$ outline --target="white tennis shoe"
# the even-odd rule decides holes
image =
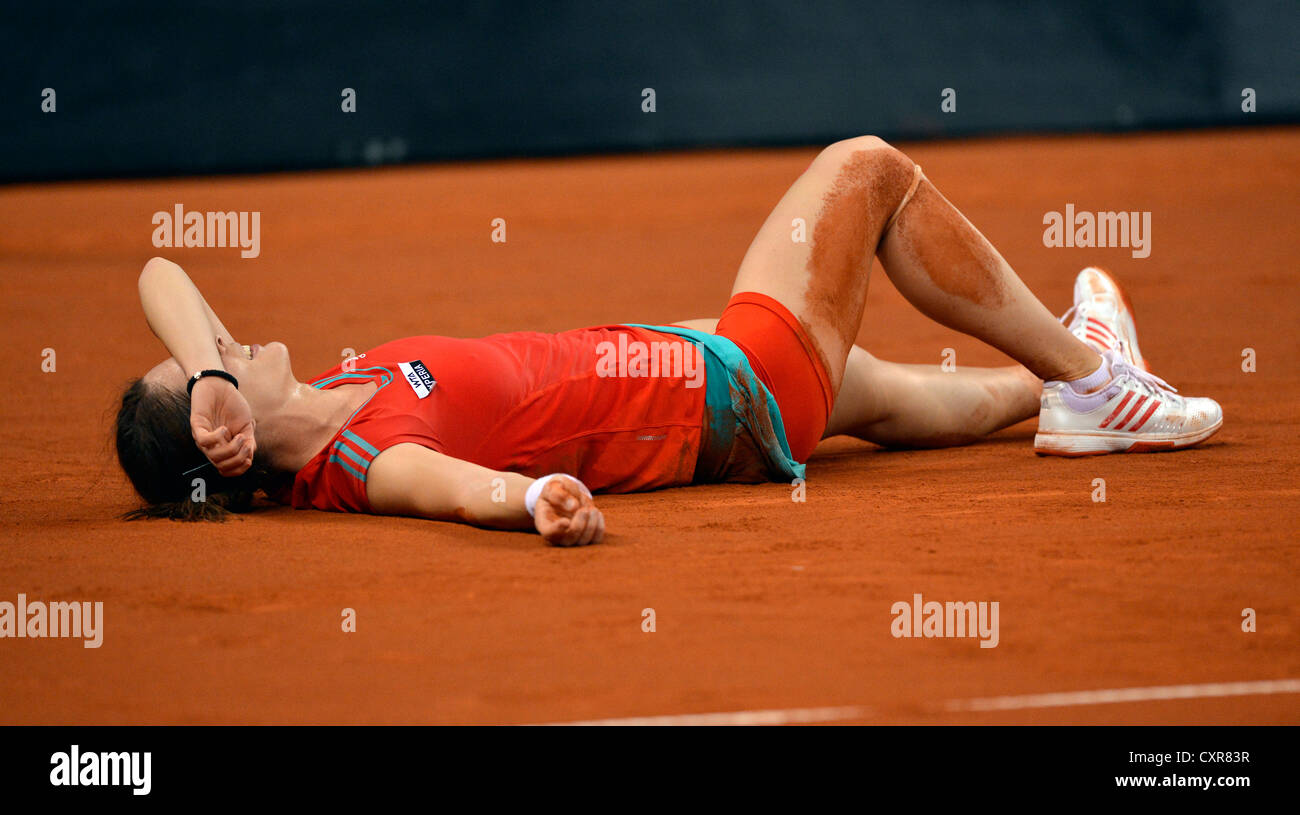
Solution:
[[[1137,345],[1136,330],[1127,296],[1106,271],[1091,267],[1083,270],[1076,279],[1074,307],[1066,314],[1071,332],[1103,355],[1102,370],[1085,379],[1099,378],[1096,386],[1081,394],[1068,382],[1044,382],[1035,451],[1041,455],[1080,456],[1122,452],[1148,452],[1180,449],[1201,443],[1220,429],[1223,419],[1222,409],[1213,399],[1181,396],[1165,381],[1150,373]]]
[[[1099,353],[1118,347],[1129,363],[1145,370],[1150,370],[1139,349],[1132,307],[1125,292],[1107,271],[1099,267],[1087,267],[1077,275],[1074,287],[1074,306],[1061,318],[1072,334]]]

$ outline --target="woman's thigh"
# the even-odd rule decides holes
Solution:
[[[876,137],[862,137],[838,142],[823,150],[784,195],[763,224],[744,257],[731,292],[758,292],[777,300],[797,318],[819,354],[834,392],[838,392],[848,354],[861,325],[872,261],[886,223],[907,194],[915,169],[909,158]]]

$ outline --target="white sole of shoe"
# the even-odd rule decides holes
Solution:
[[[1222,418],[1212,426],[1192,433],[1159,435],[1151,434],[1132,434],[1121,431],[1063,432],[1040,431],[1035,435],[1034,448],[1037,454],[1075,457],[1116,453],[1158,452],[1177,450],[1196,445],[1213,436],[1222,427]]]

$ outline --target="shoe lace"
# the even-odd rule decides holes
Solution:
[[[1069,328],[1074,321],[1089,316],[1090,306],[1097,302],[1097,298],[1095,298],[1080,301],[1075,303],[1060,317],[1060,321]],[[1113,298],[1106,297],[1106,301],[1113,301]]]
[[[1116,376],[1126,373],[1147,387],[1153,395],[1162,392],[1168,394],[1177,394],[1178,390],[1161,378],[1128,362],[1124,353],[1129,349],[1125,347],[1108,353],[1112,356],[1111,360],[1112,372]],[[1127,340],[1120,340],[1121,346],[1127,346]]]
[[[1079,308],[1080,304],[1076,303],[1069,308],[1060,318],[1060,322],[1068,328],[1072,323],[1071,319],[1076,313]]]

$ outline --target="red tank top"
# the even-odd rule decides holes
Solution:
[[[555,471],[574,474],[595,491],[630,492],[691,483],[699,453],[705,400],[704,363],[694,345],[682,338],[638,327],[614,325],[550,334],[519,332],[472,339],[420,336],[389,342],[333,368],[309,382],[320,389],[373,380],[379,388],[345,423],[333,438],[296,476],[289,495],[282,496],[296,507],[367,513],[366,476],[373,458],[392,445],[408,441],[488,468],[537,476]],[[688,356],[674,369],[666,364],[650,372],[635,363],[636,344],[671,343]]]

